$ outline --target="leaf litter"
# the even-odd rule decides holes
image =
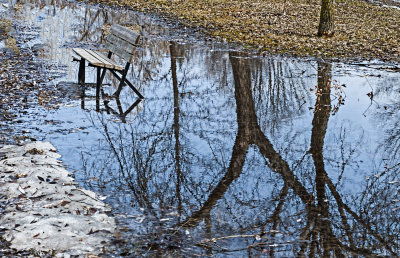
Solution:
[[[293,56],[326,58],[344,60],[378,60],[400,63],[400,31],[398,25],[400,18],[400,9],[374,2],[351,0],[341,0],[335,1],[335,36],[330,38],[316,36],[318,27],[320,7],[320,0],[272,0],[268,1],[262,0],[208,0],[204,1],[190,0],[88,0],[91,2],[123,7],[127,7],[146,13],[156,13],[179,21],[184,25],[202,31],[207,35],[231,43],[238,43],[251,50],[255,50],[260,54],[281,54]]]

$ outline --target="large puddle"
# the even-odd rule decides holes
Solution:
[[[386,70],[360,66],[277,57],[253,57],[207,41],[192,40],[191,35],[171,24],[161,23],[150,17],[127,11],[57,1],[20,1],[15,11],[15,23],[25,41],[23,46],[36,49],[40,59],[55,65],[62,76],[49,83],[69,96],[69,101],[58,102],[58,108],[49,110],[39,105],[21,114],[15,128],[22,128],[34,139],[50,141],[58,150],[64,163],[73,171],[80,184],[108,197],[107,202],[112,205],[119,224],[119,244],[118,255],[157,255],[174,254],[186,256],[269,256],[288,257],[296,255],[315,256],[339,256],[379,254],[394,255],[399,254],[400,206],[399,198],[400,140],[400,74]],[[146,98],[142,101],[127,87],[118,99],[107,97],[115,91],[116,81],[107,76],[103,95],[96,99],[95,88],[88,84],[84,91],[76,85],[78,64],[72,61],[71,47],[79,46],[98,47],[108,28],[113,22],[140,29],[145,38],[144,45],[137,53],[129,78]],[[88,82],[94,82],[96,71],[88,67],[86,77]]]

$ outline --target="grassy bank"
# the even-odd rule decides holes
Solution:
[[[126,0],[119,1],[113,0],[91,0],[95,2],[109,5],[128,6],[139,11],[160,13],[173,18],[177,18],[186,25],[203,27],[208,35],[227,40],[228,42],[241,43],[250,48],[273,53],[282,53],[297,56],[308,56],[329,58],[376,59],[400,62],[400,10],[392,8],[379,7],[362,1],[350,0],[340,0],[335,2],[335,36],[331,38],[320,38],[316,36],[319,19],[320,2],[316,0],[253,0],[249,1],[235,0]]]

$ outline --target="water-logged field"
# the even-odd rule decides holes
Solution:
[[[243,54],[224,45],[198,39],[172,22],[160,22],[151,17],[124,10],[115,10],[64,1],[21,1],[11,14],[21,47],[34,50],[39,61],[48,64],[41,72],[57,74],[47,85],[61,95],[50,108],[43,104],[48,96],[38,88],[35,101],[12,121],[3,124],[23,136],[51,142],[62,156],[63,161],[75,175],[80,185],[106,196],[118,224],[118,243],[107,243],[119,247],[116,255],[144,255],[167,254],[211,256],[269,256],[286,257],[301,254],[308,256],[371,254],[396,255],[399,251],[399,205],[400,133],[399,129],[400,75],[384,65],[356,65],[270,56],[260,57]],[[109,97],[115,90],[116,80],[107,76],[103,94],[96,98],[95,88],[90,84],[83,89],[76,85],[78,64],[72,61],[72,46],[98,47],[113,22],[140,30],[145,40],[143,47],[139,48],[129,78],[146,98],[142,101],[127,87],[118,99]],[[94,68],[87,68],[87,82],[94,82],[96,73]]]

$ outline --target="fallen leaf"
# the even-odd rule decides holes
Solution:
[[[63,201],[59,204],[62,206],[64,206],[70,203],[70,201],[62,200]]]

